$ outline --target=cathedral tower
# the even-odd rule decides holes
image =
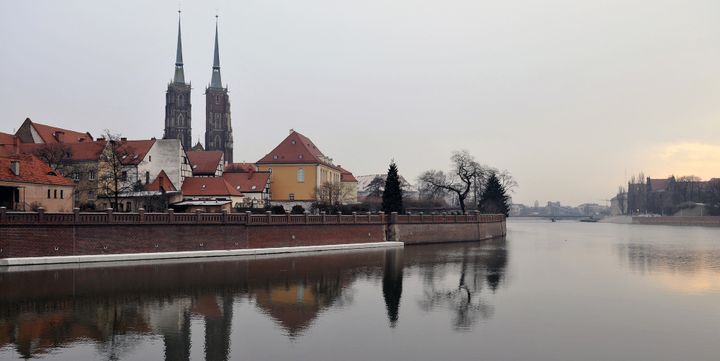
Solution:
[[[180,17],[179,15],[178,22],[178,34],[176,58],[174,80],[168,84],[166,95],[164,139],[179,139],[184,149],[188,149],[192,147],[191,124],[191,85],[185,82],[183,66]]]
[[[205,145],[205,150],[219,150],[224,152],[224,158],[226,162],[233,163],[233,143],[230,106],[228,93],[228,89],[222,86],[221,80],[220,69],[218,36],[217,15],[216,17],[216,29],[215,38],[214,57],[211,82],[208,88],[206,88],[206,122]]]

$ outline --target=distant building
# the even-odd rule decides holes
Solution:
[[[5,207],[9,210],[20,211],[30,211],[42,207],[49,212],[73,211],[73,195],[75,184],[55,171],[35,156],[27,154],[16,154],[14,155],[0,157],[0,206]]]
[[[358,186],[358,200],[363,201],[367,198],[371,191],[369,187],[375,178],[379,178],[382,179],[382,186],[380,187],[380,191],[384,191],[384,184],[388,174],[371,174],[369,175],[365,175],[357,176]],[[415,199],[419,198],[419,193],[416,186],[410,183],[401,175],[399,175],[400,184],[403,190],[403,194],[404,198],[410,198]]]

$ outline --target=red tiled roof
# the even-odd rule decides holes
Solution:
[[[149,140],[122,140],[118,141],[120,144],[117,151],[119,155],[122,154],[121,162],[126,165],[137,165],[142,161],[155,143],[155,139],[151,139]]]
[[[62,145],[68,148],[70,152],[70,161],[93,161],[98,160],[106,145],[106,141],[100,140],[96,141],[77,143],[66,143]],[[39,149],[48,146],[47,144],[21,143],[19,149],[21,153],[32,154]]]
[[[339,170],[341,174],[341,182],[357,182],[357,180],[351,172],[343,168],[339,165],[338,165],[334,167]]]
[[[93,140],[92,136],[88,133],[84,133],[51,126],[34,122],[27,118],[25,122],[30,122],[43,141],[46,143],[59,143],[57,142],[67,143],[88,142]]]
[[[269,180],[271,173],[269,172],[259,172],[237,173],[231,173],[225,172],[222,177],[233,187],[237,190],[244,193],[251,193],[264,192]]]
[[[56,185],[67,186],[74,186],[74,181],[63,177],[58,173],[54,172],[51,168],[35,156],[24,154],[7,157],[0,157],[0,181]],[[20,160],[20,169],[18,177],[11,171],[11,160]]]
[[[184,180],[182,187],[182,192],[184,196],[242,196],[242,193],[236,189],[222,177],[189,177]]]
[[[257,171],[257,168],[255,164],[251,163],[230,163],[225,166],[224,173],[244,173],[253,172]]]
[[[167,175],[162,169],[157,177],[150,183],[144,186],[145,191],[176,191],[176,188]]]
[[[667,189],[669,183],[669,179],[649,179],[650,185],[650,190],[653,191],[662,191]]]
[[[4,144],[8,145],[12,145],[14,141],[14,135],[6,133],[0,132],[0,145]]]
[[[193,175],[214,175],[223,157],[223,151],[186,151],[188,159],[192,166]]]
[[[269,163],[280,164],[298,164],[317,163],[328,164],[324,159],[324,154],[316,147],[312,141],[303,135],[295,131],[292,131],[280,144],[256,163],[261,164],[265,164]]]

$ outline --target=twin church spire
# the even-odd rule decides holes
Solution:
[[[205,91],[206,101],[206,117],[205,150],[222,150],[226,162],[233,162],[233,143],[229,97],[227,88],[222,86],[220,70],[218,26],[218,18],[216,15],[214,53],[210,86]],[[179,139],[186,150],[192,148],[191,119],[191,104],[190,97],[191,85],[185,82],[183,63],[180,12],[178,10],[178,35],[174,77],[166,92],[165,125],[164,139]]]

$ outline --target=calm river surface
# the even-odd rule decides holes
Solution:
[[[51,269],[0,269],[0,361],[26,358],[62,360],[564,360],[717,360],[720,355],[720,229],[511,220],[507,239],[475,243],[411,246],[404,249],[345,252],[275,258],[211,260],[145,264],[71,267]]]

